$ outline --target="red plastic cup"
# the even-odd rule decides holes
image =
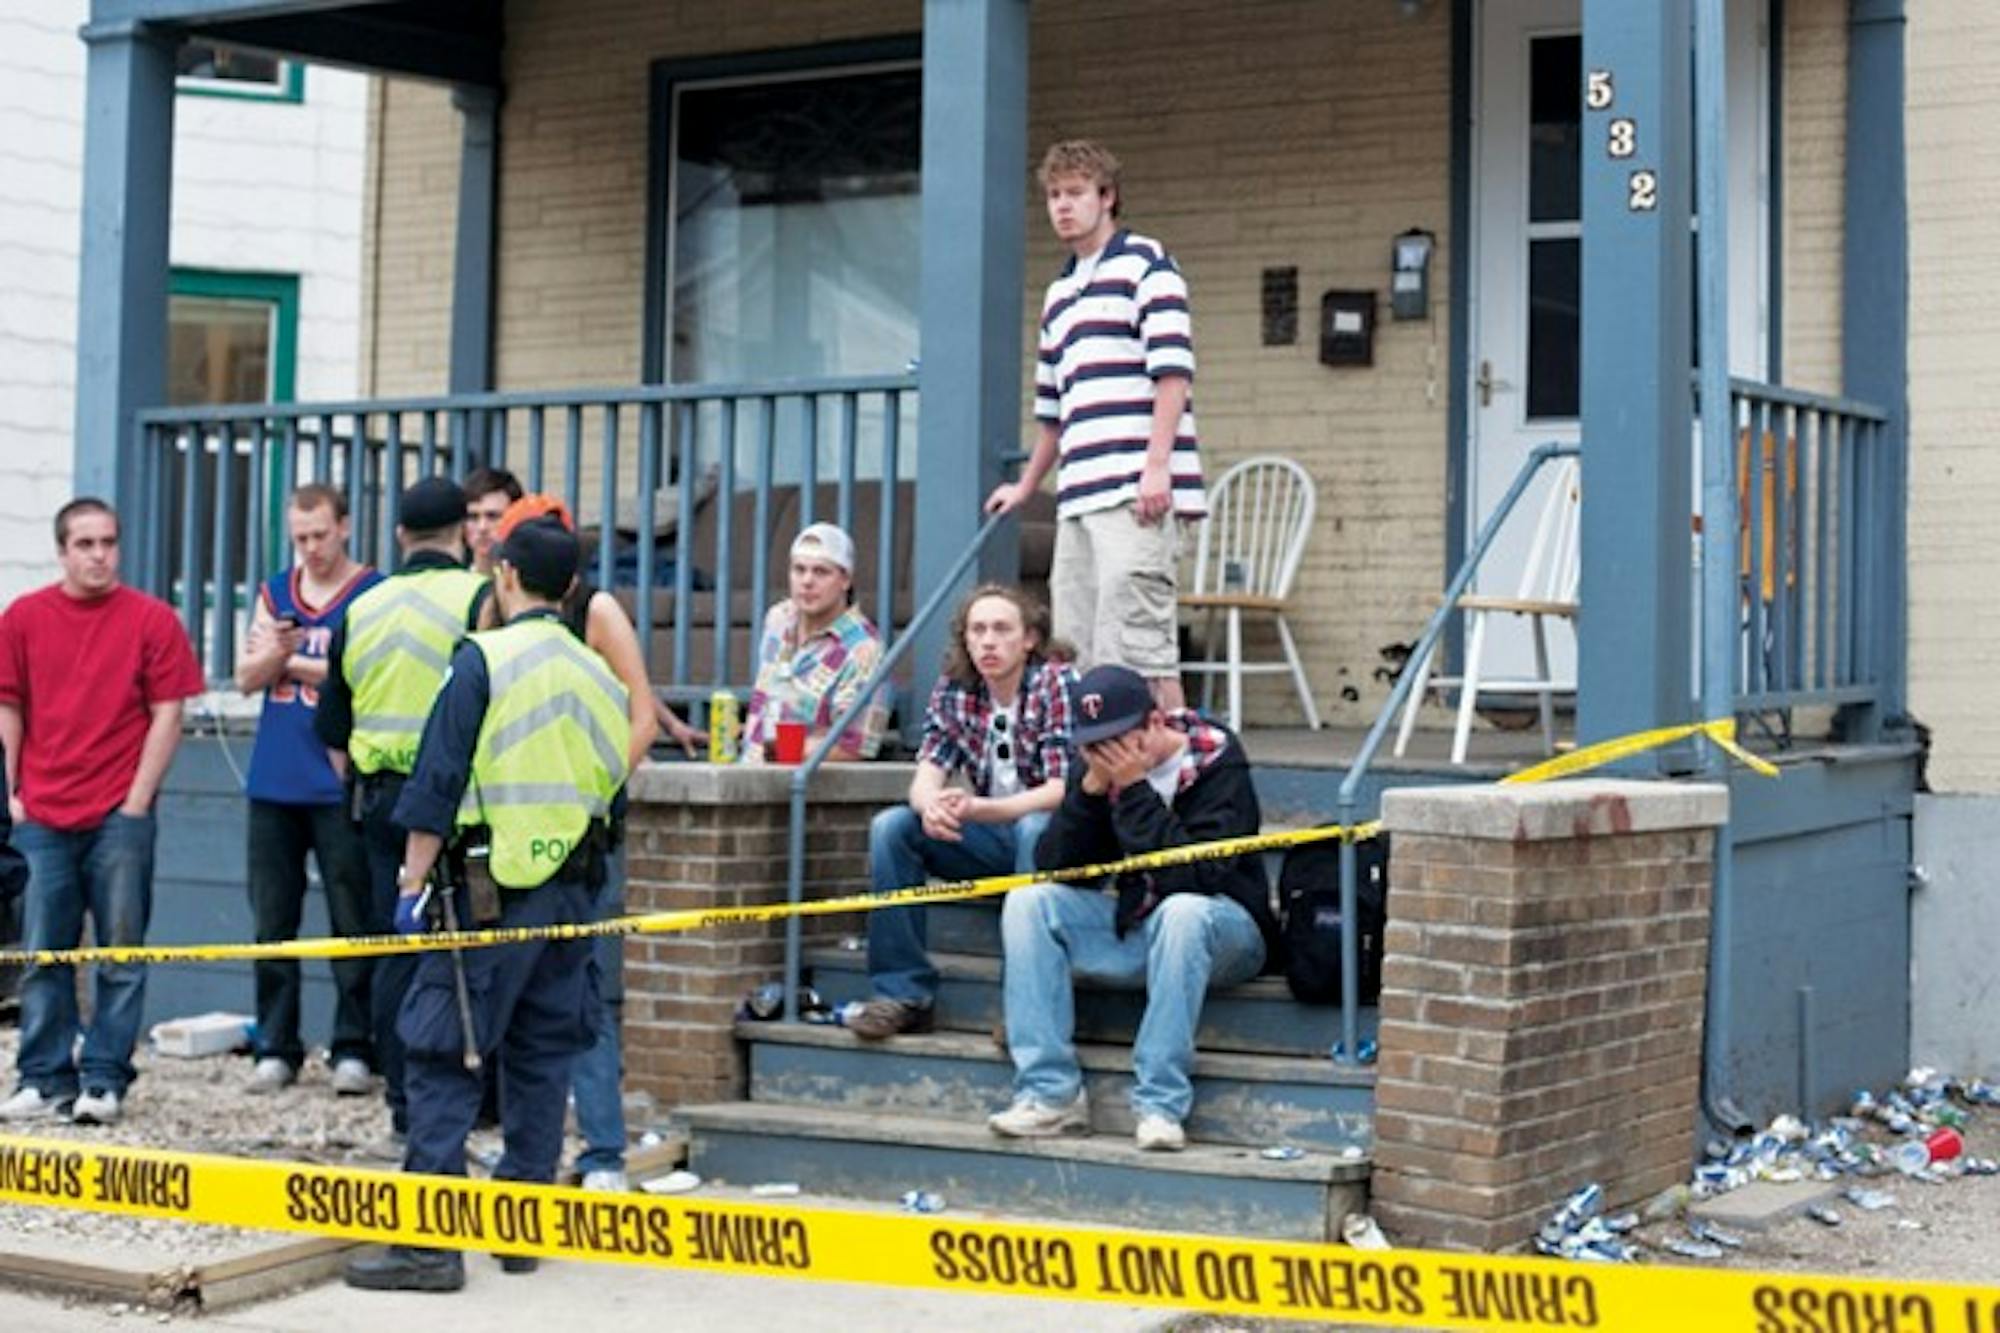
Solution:
[[[777,724],[773,756],[775,762],[781,764],[798,764],[803,762],[808,728],[805,723],[781,721]]]
[[[1924,1139],[1932,1163],[1948,1161],[1959,1157],[1964,1149],[1964,1140],[1957,1130],[1949,1126],[1937,1128]]]

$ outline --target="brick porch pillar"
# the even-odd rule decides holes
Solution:
[[[1405,1242],[1428,1247],[1499,1250],[1523,1244],[1562,1196],[1589,1179],[1603,1183],[1608,1208],[1640,1200],[1686,1177],[1695,1153],[1714,828],[1727,819],[1727,793],[1721,786],[1622,781],[1575,781],[1532,786],[1396,790],[1385,794],[1382,819],[1395,840],[1382,995],[1372,1205],[1383,1224]]]
[[[787,888],[790,767],[653,763],[636,772],[629,786],[627,910],[634,913],[783,903]],[[624,1043],[627,1085],[652,1093],[662,1107],[742,1098],[747,1073],[732,1028],[741,997],[761,983],[783,978],[783,924],[759,923],[626,940]],[[827,765],[813,779],[807,819],[806,898],[814,899],[867,891],[867,828],[876,811],[905,797],[914,767],[908,764]],[[810,944],[861,929],[855,917],[807,918],[806,937]]]

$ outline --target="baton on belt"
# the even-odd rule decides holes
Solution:
[[[453,946],[450,951],[455,993],[461,1024],[464,1050],[463,1065],[468,1072],[478,1073],[482,1066],[477,1040],[476,1027],[462,951]],[[443,872],[441,858],[431,869],[432,886],[444,930],[455,934],[460,930],[455,903],[455,888]]]

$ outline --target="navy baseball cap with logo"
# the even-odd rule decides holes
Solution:
[[[1072,692],[1072,740],[1079,746],[1094,744],[1114,738],[1143,724],[1155,706],[1151,691],[1144,678],[1130,668],[1116,665],[1101,665],[1091,669],[1080,679]]]

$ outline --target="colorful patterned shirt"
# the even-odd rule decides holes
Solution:
[[[1072,765],[1070,691],[1075,682],[1073,671],[1065,664],[1032,659],[1024,672],[1014,701],[1016,730],[1009,746],[1022,790],[1031,790],[1050,780],[1065,781]],[[948,776],[966,772],[978,796],[990,796],[993,787],[988,730],[995,706],[983,679],[968,687],[948,676],[940,679],[929,700],[917,760],[938,765]]]
[[[799,613],[789,598],[774,604],[767,613],[760,640],[756,678],[744,723],[742,759],[759,763],[776,740],[779,722],[805,722],[809,733],[827,730],[854,701],[880,661],[884,647],[874,626],[853,606],[846,608],[825,630],[801,643]],[[889,688],[884,686],[842,737],[840,744],[867,759],[876,756],[886,725]]]

